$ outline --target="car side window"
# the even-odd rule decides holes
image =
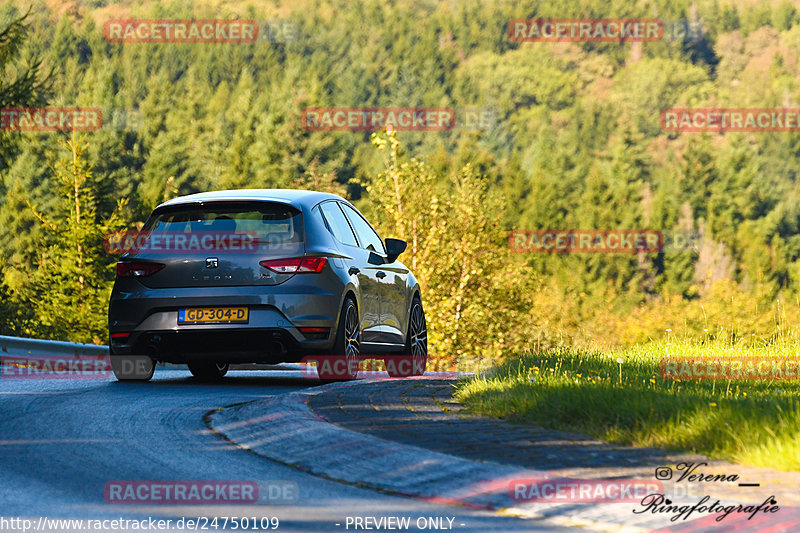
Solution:
[[[358,246],[357,242],[352,229],[337,203],[333,201],[323,203],[319,206],[330,229],[336,239],[341,243],[353,246]]]
[[[378,235],[364,218],[360,214],[347,204],[342,203],[340,204],[356,233],[362,248],[376,252],[380,254],[386,255],[385,249],[383,243]]]

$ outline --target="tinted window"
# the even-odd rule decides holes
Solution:
[[[378,235],[361,215],[347,204],[341,204],[342,207],[356,232],[362,248],[365,248],[385,255],[385,250],[382,241]]]
[[[204,205],[177,206],[159,210],[147,223],[143,229],[155,233],[165,232],[188,233],[196,232],[245,233],[254,234],[260,243],[302,243],[304,239],[301,212],[292,206],[283,204],[263,202],[217,202]]]
[[[352,230],[336,202],[330,202],[325,202],[319,206],[322,211],[330,229],[336,239],[341,242],[348,245],[357,246],[356,240]]]

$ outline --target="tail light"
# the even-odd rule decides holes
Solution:
[[[299,330],[307,339],[312,340],[324,340],[328,338],[330,333],[330,328],[320,327],[300,327]]]
[[[307,273],[317,273],[321,272],[327,263],[327,258],[323,257],[303,257],[301,258],[293,258],[266,260],[260,261],[260,265],[277,273],[284,274]]]
[[[123,343],[127,341],[131,333],[127,332],[121,332],[119,333],[112,333],[111,336],[112,342],[119,342]]]
[[[138,262],[134,261],[130,262],[117,262],[117,277],[144,277],[149,276],[159,271],[165,267],[165,264],[150,262]]]

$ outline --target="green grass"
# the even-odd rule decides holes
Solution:
[[[787,470],[800,470],[800,380],[676,381],[660,377],[659,363],[663,357],[743,356],[798,357],[800,343],[748,347],[731,346],[722,342],[705,344],[664,342],[607,353],[591,353],[563,350],[528,355],[458,384],[456,398],[477,413],[548,428],[575,431],[617,443],[661,448],[702,454],[743,464]]]

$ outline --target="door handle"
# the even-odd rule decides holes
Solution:
[[[383,271],[379,271],[376,273],[376,277],[380,279],[382,279],[386,277],[386,273],[383,272]]]
[[[351,275],[357,274],[361,271],[356,267],[350,267],[348,271],[348,274]]]

